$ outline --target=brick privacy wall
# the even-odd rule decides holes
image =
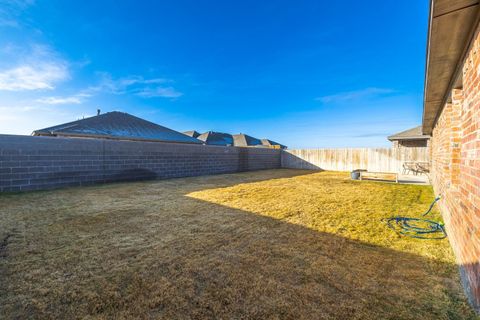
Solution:
[[[446,104],[434,128],[431,141],[432,177],[432,182],[435,192],[443,197],[440,206],[445,222],[449,240],[455,253],[460,270],[462,280],[467,296],[477,312],[480,312],[480,55],[480,38],[477,31],[475,39],[463,65],[463,89],[453,89],[451,103]]]
[[[99,139],[66,138],[0,135],[0,192],[13,191],[26,191],[95,184],[109,182],[148,179],[157,179],[205,175],[267,169],[280,168],[280,150],[257,148],[225,147],[151,142],[123,141]]]

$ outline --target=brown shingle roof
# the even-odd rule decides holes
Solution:
[[[399,140],[423,140],[428,139],[431,137],[430,136],[422,134],[422,126],[418,126],[413,128],[412,128],[395,134],[388,137],[388,140],[392,141]]]

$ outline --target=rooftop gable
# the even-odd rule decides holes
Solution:
[[[208,145],[232,146],[234,145],[234,143],[232,135],[227,133],[216,132],[212,131],[208,131],[198,136],[198,139],[204,142]]]
[[[245,134],[236,134],[234,135],[233,136],[234,142],[234,146],[246,147],[247,146],[255,146],[262,145],[262,144],[261,140]]]

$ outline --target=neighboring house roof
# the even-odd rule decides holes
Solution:
[[[187,136],[181,133],[145,120],[126,113],[118,112],[111,112],[103,114],[47,128],[33,131],[32,135],[53,136],[88,137],[131,140],[154,141],[197,144],[203,143],[197,139]]]
[[[449,99],[453,88],[461,86],[462,70],[461,66],[465,55],[465,49],[472,40],[473,32],[477,25],[479,6],[479,0],[431,0],[427,48],[425,81],[423,119],[423,133],[427,134],[431,134],[434,126],[445,104]]]
[[[262,144],[261,140],[245,134],[237,134],[233,135],[234,142],[234,146],[242,147],[253,146],[261,146]]]
[[[191,137],[196,138],[201,135],[200,134],[200,133],[194,130],[190,130],[192,131],[186,131],[182,133],[184,134]]]
[[[208,145],[233,146],[234,145],[233,138],[231,134],[224,133],[218,132],[210,131],[202,134],[198,136],[198,139],[205,142]]]
[[[282,149],[287,149],[287,146],[281,144],[271,140],[267,139],[261,139],[262,143],[262,145],[271,147],[278,146]]]
[[[392,141],[401,140],[426,140],[430,138],[430,136],[422,134],[422,126],[419,126],[412,128],[395,134],[388,137],[388,140]]]

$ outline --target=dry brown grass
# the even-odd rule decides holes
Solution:
[[[423,211],[433,197],[430,187],[349,181],[347,174],[291,170],[273,170],[238,174],[100,186],[0,196],[1,219],[0,228],[0,318],[154,318],[177,319],[231,318],[282,319],[475,319],[461,292],[456,267],[447,241],[424,241],[398,237],[381,223],[380,219],[401,211],[412,215]]]

